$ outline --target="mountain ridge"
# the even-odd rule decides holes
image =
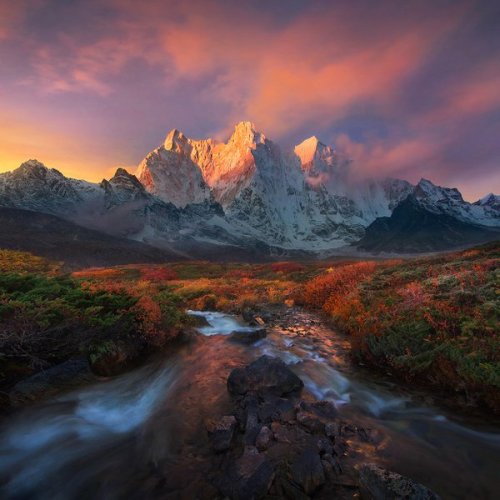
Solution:
[[[474,204],[464,201],[458,189],[437,186],[425,179],[414,185],[400,179],[370,179],[354,182],[350,179],[352,162],[313,135],[288,152],[258,131],[251,122],[240,122],[226,142],[209,139],[190,139],[177,129],[171,130],[161,145],[146,155],[135,175],[119,167],[111,179],[95,183],[69,178],[57,170],[48,168],[36,160],[29,160],[14,171],[0,174],[0,206],[38,211],[62,217],[87,227],[158,246],[175,241],[193,245],[197,242],[216,245],[281,248],[285,251],[304,251],[318,254],[360,241],[368,227],[378,219],[390,217],[397,206],[412,195],[427,212],[449,216],[467,224],[494,227],[500,226],[500,211],[496,195],[488,195]]]

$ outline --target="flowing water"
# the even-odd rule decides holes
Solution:
[[[500,429],[492,424],[486,427],[423,403],[415,394],[349,364],[347,341],[308,314],[291,309],[278,325],[269,330],[267,337],[252,345],[245,345],[232,341],[227,335],[234,331],[249,332],[253,329],[232,316],[214,312],[189,312],[207,319],[208,325],[199,328],[199,337],[166,359],[156,360],[146,367],[33,407],[12,416],[4,426],[0,435],[0,497],[45,499],[92,498],[177,498],[180,491],[188,499],[191,487],[207,473],[211,459],[204,421],[226,414],[231,408],[226,389],[226,379],[231,370],[265,354],[280,357],[303,379],[307,391],[318,398],[331,400],[338,407],[341,418],[367,430],[371,438],[366,447],[354,442],[355,453],[408,476],[432,488],[444,498],[483,499],[499,497]]]

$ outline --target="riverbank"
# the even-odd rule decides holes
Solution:
[[[285,489],[315,498],[331,498],[332,491],[341,498],[355,497],[361,484],[358,470],[371,462],[433,488],[443,499],[494,498],[496,487],[495,457],[500,449],[499,436],[470,424],[459,425],[445,413],[411,400],[411,389],[404,392],[386,382],[372,379],[350,362],[348,341],[330,329],[316,316],[296,308],[279,306],[266,319],[265,335],[250,336],[263,328],[258,324],[251,330],[241,318],[217,313],[199,312],[209,323],[199,327],[199,334],[167,356],[161,356],[148,365],[25,409],[4,425],[0,437],[1,456],[10,458],[1,468],[7,476],[0,478],[0,484],[18,494],[43,499],[58,495],[70,498],[81,492],[93,497],[132,495],[150,498],[183,497],[216,498],[221,494],[236,494],[231,488],[248,487],[248,477],[265,479],[272,470],[268,492],[279,496]],[[283,362],[288,374],[284,379],[287,392],[278,396],[257,393],[256,414],[251,393],[240,388],[247,368],[264,355]],[[275,369],[252,370],[250,381],[276,374]],[[244,444],[257,430],[264,435],[254,444]],[[325,433],[327,423],[336,424],[335,433],[328,437]],[[313,414],[324,406],[329,411],[319,419]],[[298,378],[305,385],[301,390],[292,382]],[[227,383],[235,369],[236,383]],[[226,431],[232,429],[233,433],[228,442]],[[244,331],[251,339],[241,338]],[[338,463],[343,472],[334,470]]]
[[[500,411],[500,357],[498,267],[500,252],[498,243],[471,250],[405,261],[279,263],[259,264],[192,262],[151,265],[131,265],[82,270],[68,275],[62,274],[61,266],[28,254],[4,251],[0,256],[0,319],[5,327],[0,335],[0,368],[4,403],[10,399],[6,396],[17,383],[39,372],[41,378],[60,373],[68,379],[75,370],[75,379],[87,380],[89,370],[81,359],[89,361],[90,375],[109,376],[137,366],[151,353],[168,347],[175,338],[193,327],[192,319],[185,315],[185,309],[212,310],[240,314],[248,319],[297,304],[324,316],[349,337],[353,358],[358,362],[415,388],[425,387],[462,411],[489,414]]]

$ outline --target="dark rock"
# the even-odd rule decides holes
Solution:
[[[252,322],[254,318],[254,312],[249,309],[244,309],[241,314],[244,321],[248,323]]]
[[[299,500],[308,500],[309,498],[298,486],[288,479],[288,478],[285,474],[281,474],[276,477],[273,485],[272,492],[276,498],[282,499]]]
[[[267,333],[266,328],[261,328],[251,331],[235,331],[230,334],[229,339],[233,341],[242,343],[246,344],[250,344],[262,339],[266,337]]]
[[[299,405],[300,408],[321,418],[327,420],[332,420],[338,417],[338,413],[335,407],[331,402],[324,400],[320,401],[311,402],[301,401]]]
[[[260,430],[256,440],[256,447],[257,447],[259,451],[263,451],[267,449],[270,443],[273,436],[272,432],[267,426],[263,426]]]
[[[329,439],[325,437],[319,437],[317,441],[318,450],[321,455],[326,454],[332,455],[333,453],[333,448],[331,443]]]
[[[231,394],[238,395],[243,395],[249,392],[256,392],[260,394],[274,394],[279,396],[291,393],[300,390],[303,386],[303,381],[289,369],[284,362],[279,359],[268,356],[262,356],[246,367],[234,369],[229,376],[227,382],[228,389]]]
[[[242,457],[231,463],[218,482],[219,488],[222,494],[232,499],[238,500],[257,499],[263,498],[267,493],[271,485],[273,478],[274,468],[271,463],[264,454],[258,452],[257,448],[253,447],[246,447]]]
[[[219,421],[208,425],[208,431],[210,436],[212,447],[216,452],[220,452],[228,450],[230,447],[231,443],[237,423],[235,416],[223,416]]]
[[[92,383],[98,380],[91,372],[87,360],[83,358],[74,358],[40,372],[28,378],[17,383],[9,393],[9,399],[11,404],[15,406],[53,396],[64,391],[72,389],[81,385]]]
[[[394,472],[388,471],[374,464],[364,464],[360,469],[359,479],[362,494],[368,498],[376,500],[394,500],[403,498],[411,500],[435,500],[440,498],[436,494],[423,485],[415,482],[408,478]]]
[[[339,428],[338,424],[335,422],[330,422],[326,424],[325,425],[325,432],[326,436],[333,440],[338,436],[340,435]]]
[[[273,422],[271,427],[273,434],[275,440],[282,443],[286,443],[290,444],[293,440],[293,438],[287,427],[283,425],[278,422]]]
[[[317,451],[313,449],[307,449],[301,453],[291,466],[291,472],[293,481],[297,484],[304,490],[306,494],[310,495],[316,491],[321,486],[325,483],[325,475],[321,461],[321,460]]]
[[[324,433],[325,429],[325,424],[321,420],[321,419],[314,415],[310,413],[303,411],[299,411],[296,416],[297,422],[306,428],[311,432],[316,433]]]
[[[317,433],[326,434],[326,425],[330,423],[329,432],[332,432],[331,424],[334,424],[333,420],[337,417],[337,411],[333,404],[327,401],[307,402],[301,401],[297,407],[297,413],[296,418],[299,423],[313,433]]]
[[[190,314],[189,319],[191,325],[197,328],[208,326],[210,326],[210,324],[206,318],[205,316],[191,315]]]
[[[91,370],[98,375],[107,376],[111,376],[119,374],[131,366],[137,359],[141,353],[141,345],[137,342],[105,341],[100,344],[93,345],[89,350],[89,359]]]
[[[245,413],[246,411],[245,428],[244,441],[245,445],[255,445],[257,437],[260,431],[262,426],[259,422],[258,413],[258,400],[254,395],[250,395],[245,398]]]
[[[275,398],[266,398],[259,407],[259,418],[262,422],[269,423],[273,421],[280,421],[284,423],[295,421],[295,410],[293,402],[289,399],[286,399],[277,397]]]

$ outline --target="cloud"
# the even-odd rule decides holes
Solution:
[[[220,0],[165,1],[101,0],[76,0],[67,3],[54,0],[29,0],[22,2],[0,2],[0,50],[9,55],[8,77],[4,73],[0,105],[10,102],[13,95],[23,96],[18,108],[28,117],[29,106],[44,107],[48,122],[57,114],[63,136],[66,122],[73,124],[78,113],[87,118],[73,128],[88,148],[95,148],[95,135],[109,132],[113,145],[136,140],[135,153],[139,159],[151,146],[151,139],[139,138],[140,129],[157,130],[160,137],[169,128],[183,126],[199,136],[211,134],[224,139],[236,121],[252,120],[269,137],[289,145],[303,134],[332,138],[355,159],[353,166],[360,174],[387,174],[417,177],[424,171],[445,182],[464,171],[473,159],[471,150],[457,160],[455,151],[463,150],[463,137],[489,145],[478,161],[491,169],[493,156],[500,154],[489,139],[499,121],[488,117],[500,108],[500,68],[497,62],[500,49],[491,11],[467,1],[414,2],[325,0],[284,2],[274,1],[227,2]],[[122,157],[106,161],[107,166],[122,162],[129,164],[135,159]],[[102,145],[96,155],[111,153]],[[120,137],[124,130],[136,136]],[[138,122],[126,129],[122,123]],[[94,113],[94,122],[87,117]]]

